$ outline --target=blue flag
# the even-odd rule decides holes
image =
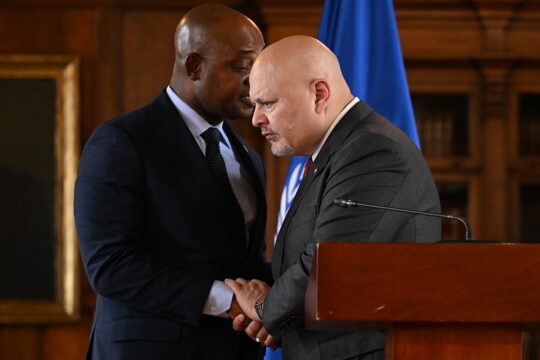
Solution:
[[[406,78],[393,7],[392,0],[326,0],[318,38],[332,50],[338,57],[343,74],[353,94],[363,100],[405,132],[419,147],[420,145]]]
[[[401,129],[419,146],[420,145],[406,78],[393,7],[392,0],[326,0],[319,31],[318,38],[332,50],[339,59],[342,72],[353,94],[367,103]],[[308,157],[292,157],[281,198],[276,233],[277,234],[289,207],[300,184],[303,167]],[[281,360],[281,351],[272,352],[268,348],[265,360]]]

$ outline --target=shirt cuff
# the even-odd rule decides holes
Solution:
[[[232,291],[224,282],[215,280],[214,281],[204,307],[203,310],[203,314],[214,316],[227,317],[226,311],[230,309],[232,301],[233,295]]]

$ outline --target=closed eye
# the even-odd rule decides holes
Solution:
[[[251,67],[247,66],[235,66],[234,68],[237,72],[244,73],[249,73],[251,69]]]

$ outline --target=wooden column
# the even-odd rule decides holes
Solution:
[[[482,186],[484,190],[481,202],[481,208],[487,212],[482,218],[481,228],[479,234],[485,239],[504,241],[509,239],[509,227],[507,210],[509,205],[508,192],[509,194],[508,151],[509,134],[508,123],[509,103],[508,99],[509,77],[513,63],[512,57],[507,53],[508,31],[516,11],[524,0],[475,0],[471,2],[476,6],[479,24],[482,28],[483,39],[481,53],[477,59],[482,79],[482,113],[483,135],[481,139],[483,150],[483,167]]]
[[[477,140],[482,142],[483,154],[482,169],[482,199],[480,200],[481,208],[485,212],[482,217],[481,228],[479,234],[484,239],[503,241],[508,240],[509,228],[507,212],[509,202],[507,196],[509,189],[509,177],[507,164],[508,152],[508,103],[507,99],[508,85],[508,78],[512,61],[503,59],[488,59],[480,61],[480,69],[482,77],[482,120],[483,136]]]

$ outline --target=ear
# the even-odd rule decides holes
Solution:
[[[195,81],[200,79],[201,67],[202,60],[200,56],[196,53],[192,53],[187,56],[187,57],[184,64],[186,72],[186,73],[191,80]]]
[[[329,100],[330,96],[330,87],[327,81],[323,79],[317,79],[312,81],[310,85],[311,89],[315,95],[315,110],[317,113],[321,113],[325,110],[328,105]]]

